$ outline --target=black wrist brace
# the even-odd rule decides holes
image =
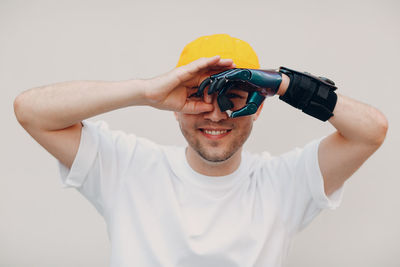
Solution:
[[[334,82],[324,77],[317,77],[308,73],[304,73],[289,69],[284,67],[280,67],[279,72],[288,75],[290,80],[286,93],[278,98],[282,100],[296,108],[300,109],[305,113],[323,121],[327,120],[332,116],[337,100],[337,94],[334,92],[337,88]]]

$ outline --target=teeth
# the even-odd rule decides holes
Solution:
[[[227,130],[219,131],[218,129],[217,131],[213,130],[205,130],[203,131],[207,134],[214,135],[219,135],[223,134],[227,132]]]

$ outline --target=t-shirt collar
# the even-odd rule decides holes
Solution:
[[[186,153],[186,148],[182,148],[180,152],[180,156],[182,164],[182,170],[183,178],[195,185],[205,188],[218,188],[222,189],[231,187],[239,181],[243,177],[244,169],[244,158],[242,153],[241,157],[241,161],[239,167],[232,173],[227,175],[221,176],[209,176],[201,174],[194,170],[189,164],[187,160]]]

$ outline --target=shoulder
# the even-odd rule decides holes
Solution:
[[[158,159],[166,154],[166,152],[173,151],[173,148],[161,145],[145,137],[138,136],[133,133],[129,133],[125,131],[121,130],[112,129],[106,121],[92,121],[86,120],[82,122],[83,127],[82,129],[83,143],[92,143],[96,149],[97,152],[108,158],[113,157],[120,161],[129,161],[133,159],[137,162],[147,162]]]
[[[242,157],[246,160],[246,165],[253,169],[263,169],[269,172],[277,172],[286,171],[293,172],[298,165],[306,162],[310,163],[316,163],[315,159],[318,155],[318,147],[320,143],[323,138],[319,138],[311,141],[305,145],[301,147],[295,147],[292,149],[283,153],[276,155],[272,155],[270,152],[266,151],[259,153],[244,152]]]

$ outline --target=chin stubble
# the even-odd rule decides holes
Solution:
[[[243,145],[249,136],[252,128],[252,124],[247,127],[245,126],[243,127],[248,128],[248,131],[244,132],[233,140],[233,142],[229,145],[227,149],[225,149],[221,155],[217,155],[210,150],[210,148],[207,148],[202,145],[202,142],[192,135],[182,127],[181,122],[179,124],[181,131],[188,143],[197,154],[204,160],[211,163],[218,163],[223,162],[231,158]],[[218,149],[218,142],[211,142],[210,145]],[[195,129],[198,129],[200,127],[195,126]],[[234,129],[234,126],[230,127]]]

